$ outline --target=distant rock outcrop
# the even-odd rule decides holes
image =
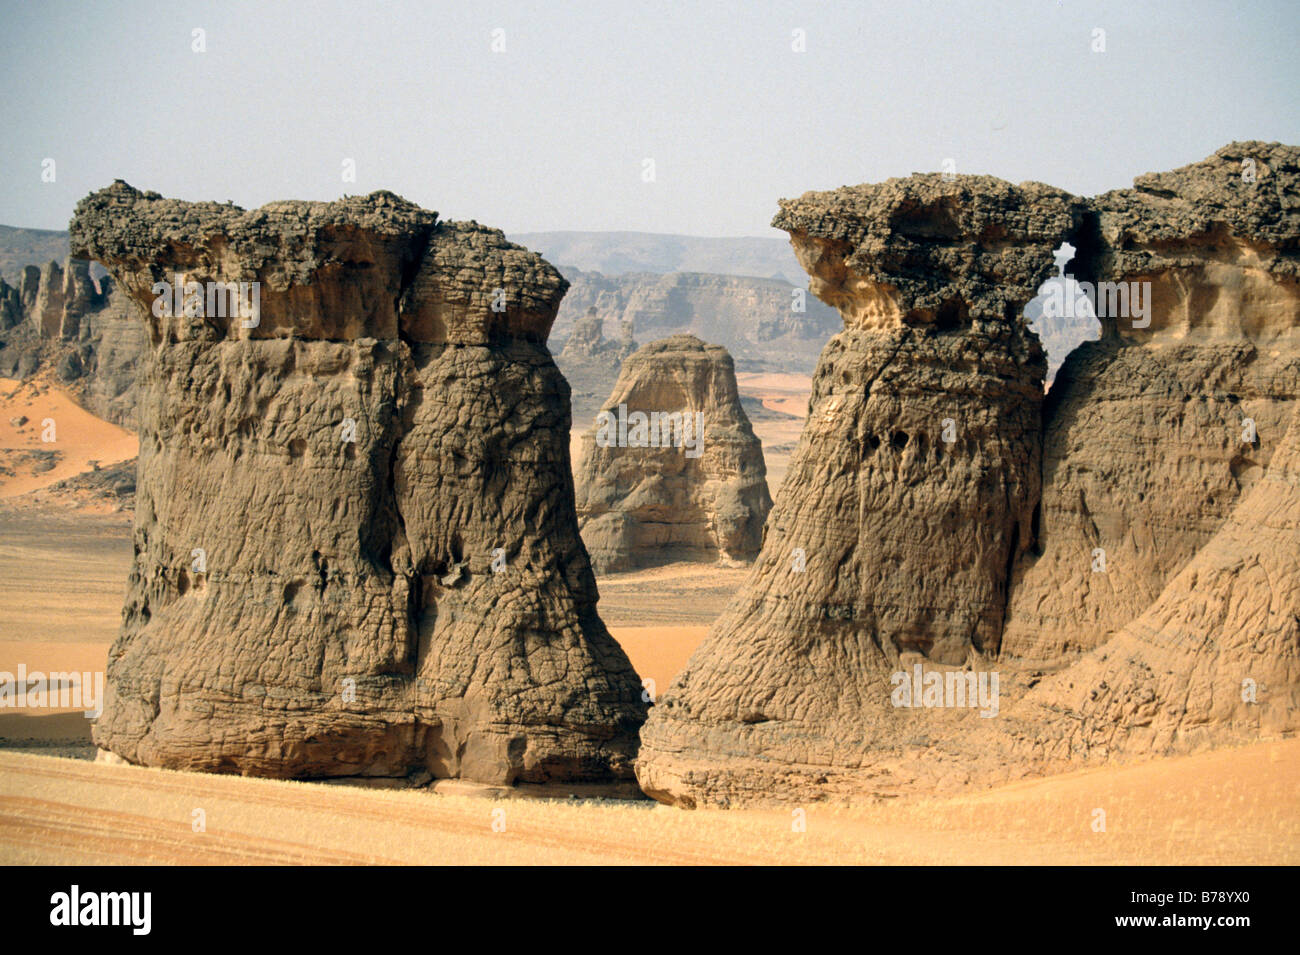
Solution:
[[[136,369],[144,343],[144,328],[130,316],[128,304],[109,276],[102,275],[97,284],[92,277],[91,262],[69,257],[61,266],[52,260],[43,267],[27,266],[17,288],[0,280],[0,377],[25,378],[47,367],[81,404],[98,416],[133,430],[136,426]]]
[[[580,427],[588,425],[617,381],[623,361],[637,349],[637,344],[633,338],[633,328],[631,322],[622,322],[618,340],[605,339],[603,332],[604,321],[592,306],[584,317],[575,322],[563,349],[556,358],[556,362],[572,388],[573,420]]]
[[[43,263],[51,261],[65,261],[69,256],[70,250],[67,231],[31,229],[0,225],[0,278],[21,287],[24,271],[35,263]]]
[[[601,231],[597,232],[559,231],[521,234],[507,237],[535,250],[551,261],[571,280],[570,269],[603,273],[608,276],[634,272],[663,274],[688,272],[775,278],[788,282],[802,282],[803,275],[787,243],[779,238],[757,237],[704,237],[658,233]]]
[[[678,335],[643,346],[623,363],[622,372],[595,425],[584,434],[577,476],[577,509],[582,536],[597,572],[606,573],[678,561],[735,562],[753,559],[761,548],[764,522],[771,507],[762,449],[739,400],[733,363],[725,349],[688,335]]]
[[[566,282],[544,260],[476,223],[450,222],[384,191],[334,202],[276,202],[249,212],[229,204],[176,202],[117,183],[80,202],[70,232],[75,253],[105,262],[120,281],[153,345],[143,355],[134,563],[120,635],[110,654],[106,706],[93,734],[99,746],[137,764],[282,777],[433,775],[501,784],[629,780],[644,708],[638,677],[596,613],[596,583],[577,531],[568,455],[569,393],[544,344]],[[157,288],[177,277],[196,292],[246,283],[237,306],[192,301],[183,287],[177,310]]]
[[[807,294],[807,290],[780,279],[683,272],[656,274],[640,272],[612,275],[568,269],[564,274],[572,284],[556,318],[556,336],[565,335],[594,308],[607,329],[630,323],[642,339],[657,339],[676,334],[692,334],[725,347],[742,370],[809,374],[826,339],[841,326],[834,311]]]
[[[1032,182],[1018,187],[986,177],[919,176],[783,201],[775,224],[786,229],[819,297],[840,309],[846,328],[823,351],[808,419],[753,573],[688,665],[651,711],[636,772],[646,792],[680,806],[890,792],[1022,775],[1064,760],[1178,751],[1300,726],[1300,617],[1294,423],[1300,336],[1298,236],[1294,206],[1300,149],[1244,142],[1184,170],[1138,178],[1136,188],[1085,201]],[[1118,283],[1151,283],[1131,291],[1134,314],[1102,308],[1103,336],[1068,357],[1040,415],[1043,354],[1020,316],[1052,266],[1052,251],[1067,240],[1078,249],[1076,276],[1121,302]],[[977,686],[993,688],[989,712],[965,711]],[[1046,681],[1033,665],[1063,666],[1091,647],[1089,655]],[[1268,689],[1268,712],[1244,697]],[[1010,699],[997,704],[997,669]]]

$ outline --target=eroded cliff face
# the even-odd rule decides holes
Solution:
[[[1034,688],[1010,715],[1016,756],[1059,761],[1172,752],[1294,732],[1300,728],[1300,414],[1297,410],[1277,442],[1265,473],[1255,480],[1217,532],[1169,581],[1155,601],[1107,642]]]
[[[1033,183],[1017,187],[984,177],[915,177],[784,201],[774,224],[786,229],[819,297],[840,310],[846,327],[824,350],[813,390],[812,411],[751,577],[674,684],[650,712],[637,771],[644,789],[664,802],[693,805],[915,791],[1018,776],[1081,759],[1158,754],[1293,730],[1297,722],[1297,579],[1293,445],[1298,359],[1296,179],[1300,149],[1244,142],[1183,170],[1138,179],[1135,188],[1084,201]],[[1041,410],[1042,352],[1018,319],[1066,239],[1079,249],[1071,273],[1090,283],[1150,283],[1145,313],[1102,311],[1103,335],[1070,355]],[[897,674],[922,671],[971,686],[1000,670],[1001,703],[979,713],[939,693],[940,704],[900,702]],[[1267,685],[1268,707],[1242,696]],[[1245,159],[1253,160],[1254,183],[1242,180]],[[1040,665],[1064,671],[1044,681]]]
[[[1101,306],[1102,340],[1085,344],[1069,356],[1050,395],[1044,425],[1044,486],[1037,544],[1015,567],[1012,602],[1003,647],[1005,655],[1048,666],[1102,644],[1159,597],[1166,584],[1212,537],[1269,465],[1300,394],[1300,256],[1300,210],[1294,202],[1300,177],[1296,148],[1247,142],[1223,148],[1206,160],[1175,171],[1138,177],[1134,189],[1108,193],[1092,201],[1093,215],[1077,261],[1083,276],[1142,290],[1144,315]],[[1243,180],[1243,161],[1250,160],[1255,182]]]
[[[1040,494],[1039,423],[1045,360],[1037,341],[1020,317],[1025,303],[1052,269],[1051,252],[1079,223],[1083,207],[1065,193],[1032,183],[1018,188],[984,176],[946,181],[935,174],[808,195],[782,204],[774,224],[787,230],[815,294],[841,311],[846,328],[825,347],[814,381],[809,416],[750,578],[673,685],[655,706],[643,731],[638,776],[645,791],[669,802],[726,804],[750,798],[805,798],[832,777],[869,773],[871,743],[891,720],[890,673],[917,660],[942,668],[977,666],[997,650],[1005,612],[1007,569],[1031,539],[1032,510]]]
[[[628,322],[644,341],[679,334],[691,334],[726,348],[743,371],[768,370],[807,374],[814,368],[820,348],[840,324],[834,312],[799,288],[781,279],[695,272],[606,274],[566,269],[565,276],[573,283],[556,318],[556,337],[568,334],[593,307],[610,331]],[[744,264],[727,268],[740,273]]]
[[[597,573],[607,573],[681,561],[734,563],[753,559],[761,548],[764,522],[771,507],[762,448],[740,403],[733,362],[725,349],[688,335],[678,335],[645,345],[623,361],[621,374],[603,408],[608,417],[584,433],[576,482],[579,526]],[[679,417],[664,426],[665,414]],[[643,432],[636,432],[639,414]]]
[[[140,455],[133,568],[120,636],[110,654],[106,708],[93,733],[99,747],[141,764],[286,777],[400,776],[419,771],[492,783],[629,780],[642,708],[638,678],[596,614],[594,578],[578,535],[568,457],[569,393],[544,344],[566,282],[543,260],[477,223],[450,223],[387,192],[330,203],[278,202],[247,212],[234,206],[168,200],[118,183],[80,202],[71,230],[74,251],[107,264],[133,302],[150,340],[141,371]],[[177,283],[247,283],[243,308],[162,308],[158,283]]]
[[[0,377],[26,378],[47,368],[83,405],[97,415],[132,430],[136,429],[136,366],[144,346],[145,330],[132,314],[128,302],[109,276],[101,276],[97,284],[91,277],[90,262],[68,257],[62,264],[52,261],[42,268],[27,266],[17,287],[9,286],[0,278]]]

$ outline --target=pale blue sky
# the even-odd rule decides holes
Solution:
[[[249,208],[279,198],[327,199],[386,188],[452,218],[472,218],[514,232],[545,230],[629,230],[710,235],[778,235],[767,227],[779,197],[939,168],[951,156],[959,172],[986,172],[1018,182],[1032,177],[1086,195],[1129,184],[1135,174],[1191,163],[1234,138],[1300,142],[1300,14],[1294,2],[1037,2],[725,3],[173,3],[0,3],[0,178],[0,224],[64,229],[77,198],[118,178],[172,197],[234,201]],[[42,159],[55,158],[57,180],[41,182]],[[192,52],[194,28],[206,30],[206,53]],[[791,50],[794,29],[806,30],[806,53]],[[356,183],[342,182],[343,159],[356,162]],[[1095,27],[1105,29],[1105,53],[1091,51]],[[655,182],[641,179],[645,158],[655,160]],[[505,52],[490,50],[495,29],[504,30]]]

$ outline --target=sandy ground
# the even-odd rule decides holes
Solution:
[[[0,863],[349,864],[451,863],[474,864],[828,864],[1297,864],[1300,852],[1300,741],[1286,741],[1136,766],[1025,782],[975,795],[939,800],[898,801],[851,809],[816,806],[766,811],[683,811],[646,803],[530,801],[352,789],[326,785],[189,774],[0,751]],[[1092,831],[1095,808],[1106,810],[1105,832]]]
[[[138,439],[132,433],[96,417],[78,406],[66,392],[51,384],[35,381],[21,382],[0,378],[0,498],[10,498],[37,490],[92,469],[92,461],[104,466],[134,458],[138,450]],[[29,420],[21,424],[13,424],[24,417]],[[45,467],[52,459],[53,467]]]
[[[597,581],[600,598],[599,609],[602,618],[609,627],[639,627],[653,625],[711,624],[748,577],[751,568],[687,563],[677,563],[659,567],[601,577]]]
[[[0,672],[16,673],[20,662],[30,671],[84,673],[104,670],[109,646],[116,637],[132,552],[129,514],[104,515],[63,508],[13,508],[0,503]],[[668,686],[750,570],[745,567],[727,568],[689,563],[600,578],[601,614],[643,678],[653,678],[657,694]],[[1,709],[0,714],[0,745],[22,741],[89,741],[89,724],[78,712],[54,710],[24,711]]]
[[[95,688],[94,675],[105,671],[109,643],[106,639],[94,642],[64,642],[17,640],[0,640],[0,672],[17,678],[19,664],[25,665],[28,674],[67,674],[69,689],[90,680],[89,688]],[[90,744],[91,721],[85,717],[83,706],[33,709],[0,709],[0,746],[58,742],[86,746]]]
[[[684,667],[690,656],[703,640],[710,628],[706,625],[693,626],[623,627],[611,627],[610,631],[623,649],[643,681],[654,680],[652,696],[656,697],[668,687],[672,680]]]
[[[848,808],[813,805],[771,811],[680,811],[643,802],[503,799],[498,795],[399,792],[170,772],[89,762],[89,723],[77,709],[0,712],[0,863],[620,863],[1253,864],[1300,864],[1300,740],[1259,743],[1233,750],[1081,772],[952,797],[899,799]],[[48,506],[30,491],[0,502],[0,670],[101,671],[117,627],[131,557],[130,516]],[[750,570],[679,564],[599,579],[602,615],[642,676],[664,691]],[[75,461],[112,460],[104,445],[133,454],[111,431],[86,426]],[[801,400],[781,381],[749,382],[774,401]],[[1092,830],[1097,808],[1105,810],[1105,832]],[[202,810],[206,831],[195,832],[195,810]],[[60,409],[60,439],[64,421],[77,421]]]
[[[810,376],[780,373],[739,373],[736,378],[741,395],[758,398],[766,408],[795,417],[784,419],[754,421],[753,427],[763,446],[769,490],[774,499],[784,479],[790,459],[803,427],[811,388]]]
[[[132,556],[130,515],[124,514],[101,515],[65,510],[17,510],[0,503],[0,642],[16,641],[77,643],[94,642],[108,644],[117,632]]]
[[[611,633],[623,648],[640,676],[654,681],[655,695],[665,690],[707,633],[708,625],[611,627]],[[75,673],[75,681],[80,682],[84,674],[104,671],[111,640],[77,643],[0,640],[0,672],[17,674],[19,664],[25,664],[28,673]],[[0,709],[0,746],[37,741],[90,742],[90,723],[78,707],[34,710]]]

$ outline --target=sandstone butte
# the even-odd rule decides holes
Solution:
[[[616,425],[604,447],[598,442],[599,424],[584,432],[577,476],[576,500],[580,530],[596,571],[603,574],[681,561],[733,564],[753,559],[761,548],[764,523],[771,507],[762,448],[741,405],[732,358],[724,348],[683,333],[645,345],[624,360],[614,390],[602,407],[610,419],[629,422],[627,446],[619,446]],[[660,426],[654,435],[632,433],[639,413],[654,427],[654,414],[678,414],[685,421],[702,423],[702,431],[681,435],[682,446],[664,444],[667,438],[679,438],[676,429],[666,436]],[[630,446],[639,438],[657,446]]]
[[[386,191],[329,203],[284,201],[249,211],[227,204],[168,200],[119,182],[82,200],[71,223],[72,254],[104,263],[130,299],[149,339],[139,369],[140,445],[134,560],[120,634],[110,653],[105,709],[93,732],[98,747],[135,764],[280,777],[425,776],[500,784],[629,782],[644,710],[638,677],[596,613],[596,582],[578,534],[569,461],[570,393],[544,344],[566,283],[546,261],[475,222],[449,222]],[[260,282],[259,316],[155,310],[155,283]]]
[[[1035,182],[1016,186],[990,177],[919,175],[783,200],[773,224],[787,231],[815,295],[839,310],[845,326],[824,349],[813,383],[809,416],[750,577],[643,726],[637,773],[643,789],[661,801],[686,806],[881,795],[1013,778],[1094,760],[1140,758],[1294,732],[1300,723],[1300,407],[1300,148],[1249,141],[1231,144],[1201,163],[1136,179],[1134,187],[1085,200]],[[1023,309],[1053,268],[1053,250],[1067,240],[1077,251],[1070,273],[1084,282],[1149,282],[1149,322],[1130,314],[1103,314],[1101,338],[1071,353],[1044,402],[1042,350],[1023,322]],[[896,706],[894,676],[920,665],[951,683],[1001,677],[996,716],[968,707]]]

